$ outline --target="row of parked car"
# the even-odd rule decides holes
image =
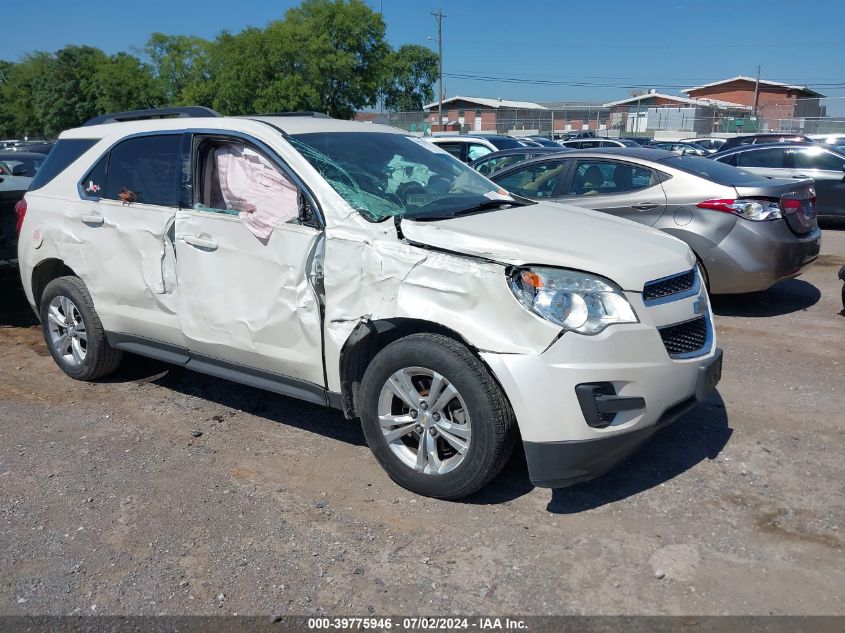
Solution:
[[[806,137],[775,135],[749,135],[726,140],[716,153],[703,146],[688,152],[682,142],[664,143],[649,140],[584,138],[562,141],[563,147],[522,147],[490,151],[469,164],[515,195],[534,200],[544,199],[609,213],[660,229],[684,240],[695,253],[712,293],[738,293],[763,290],[782,279],[796,275],[818,255],[820,234],[815,218],[845,218],[845,153],[841,147]],[[476,137],[432,137],[427,140],[458,156],[457,146],[476,147]],[[842,137],[826,137],[826,141],[843,142]]]
[[[46,158],[53,144],[40,141],[8,141],[0,141],[0,261],[16,259],[17,253],[17,236],[15,232],[15,219],[14,206],[21,199]]]
[[[451,149],[386,126],[331,119],[321,114],[222,116],[206,108],[194,107],[104,115],[63,133],[16,207],[20,273],[26,297],[39,317],[48,349],[61,370],[76,380],[93,380],[115,371],[126,351],[338,409],[359,421],[375,457],[394,481],[419,494],[452,499],[472,494],[496,476],[520,441],[534,484],[555,488],[590,479],[618,464],[656,432],[704,400],[720,380],[722,363],[707,290],[743,293],[798,274],[819,255],[813,180],[770,180],[718,161],[637,147],[567,150],[518,144],[500,149],[538,152],[535,157],[481,174],[465,163],[474,157],[469,141]]]

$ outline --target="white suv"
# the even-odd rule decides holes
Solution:
[[[624,459],[652,433],[691,408],[714,387],[721,373],[721,351],[715,345],[708,298],[690,250],[683,242],[650,228],[588,210],[515,198],[434,145],[393,128],[331,119],[317,115],[222,117],[200,107],[107,115],[63,133],[17,210],[23,222],[19,244],[20,271],[28,299],[40,317],[49,350],[65,374],[90,381],[116,369],[124,350],[342,410],[349,419],[360,418],[369,447],[392,479],[415,493],[456,499],[478,490],[500,471],[520,438],[534,484],[554,488],[594,477]]]

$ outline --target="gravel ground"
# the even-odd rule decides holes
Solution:
[[[821,260],[803,277],[751,296],[715,299],[717,334],[726,354],[722,383],[709,400],[660,434],[629,462],[596,481],[561,490],[532,489],[519,455],[490,487],[462,504],[417,497],[394,485],[371,458],[359,427],[333,411],[142,359],[130,358],[116,376],[92,385],[65,378],[48,355],[38,327],[13,276],[7,275],[0,289],[0,613],[7,614],[611,614],[845,614],[843,459],[845,332],[837,271],[845,262],[845,231],[825,231]]]

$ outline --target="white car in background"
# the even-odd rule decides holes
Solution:
[[[650,228],[589,210],[517,199],[431,143],[394,128],[309,115],[222,117],[202,107],[110,114],[63,133],[21,204],[20,272],[27,298],[40,318],[47,346],[59,367],[71,378],[91,381],[117,369],[123,352],[131,352],[341,410],[351,420],[360,419],[369,448],[393,480],[419,494],[454,500],[477,491],[501,471],[520,437],[534,484],[556,488],[594,477],[621,461],[658,430],[693,407],[713,389],[722,371],[708,298],[692,252],[683,242]],[[327,454],[325,478],[334,477]]]
[[[841,150],[845,149],[845,133],[831,133],[827,134],[810,134],[809,137],[814,140],[818,141],[820,143],[831,145]]]
[[[526,146],[515,138],[501,135],[452,135],[448,136],[442,135],[425,137],[426,140],[436,145],[463,162],[470,163],[490,153],[506,149],[522,148]]]
[[[695,144],[705,149],[711,154],[717,152],[725,143],[727,139],[714,137],[713,138],[703,137],[695,138],[697,137],[692,137],[688,138],[680,139],[680,142]]]

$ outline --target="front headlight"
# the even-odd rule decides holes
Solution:
[[[599,333],[609,325],[616,323],[635,323],[639,320],[621,289],[608,280],[588,273],[565,269],[533,267],[529,268],[514,268],[510,275],[510,288],[517,299],[531,312],[568,330],[590,335]]]

